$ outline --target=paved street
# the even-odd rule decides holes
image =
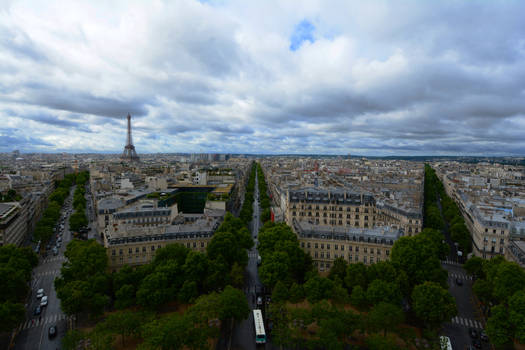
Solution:
[[[446,241],[450,248],[450,253],[446,260],[442,262],[442,266],[448,273],[448,280],[449,290],[456,302],[458,313],[451,321],[443,326],[442,333],[450,338],[454,349],[464,349],[468,346],[472,345],[472,339],[469,334],[469,329],[477,329],[479,339],[479,333],[484,327],[480,317],[478,317],[474,304],[472,288],[473,280],[472,276],[468,275],[459,262],[465,260],[464,257],[458,256],[458,250],[451,237],[445,221],[446,226],[442,231]],[[482,342],[482,349],[490,349],[490,344]],[[438,208],[442,210],[440,202],[438,200]],[[460,286],[457,282],[461,282]]]
[[[258,258],[257,245],[258,232],[262,224],[260,218],[260,209],[259,200],[258,181],[257,176],[255,185],[253,210],[254,212],[251,224],[252,237],[254,237],[255,245],[248,253],[249,260],[246,270],[245,289],[247,293],[247,299],[251,310],[258,308],[265,309],[256,306],[256,294],[261,293],[263,287],[258,275],[257,256]],[[259,348],[272,349],[272,345],[268,342],[265,346],[260,345],[256,347],[255,340],[253,315],[250,311],[250,316],[234,327],[231,345],[231,349],[241,349],[246,350]],[[265,324],[266,333],[268,334],[267,324]]]
[[[55,256],[50,248],[45,257],[40,257],[39,265],[33,270],[31,285],[32,294],[26,306],[27,312],[25,322],[20,325],[14,348],[18,350],[33,350],[37,349],[46,350],[51,350],[60,349],[60,340],[67,331],[67,318],[60,308],[60,302],[56,295],[54,287],[54,279],[60,274],[60,270],[65,259],[64,254],[65,248],[68,242],[72,239],[72,235],[69,229],[69,214],[66,213],[71,209],[71,204],[75,186],[73,186],[61,212],[61,217],[65,216],[61,247],[57,249],[59,253]],[[48,297],[48,305],[42,308],[42,315],[34,315],[35,308],[40,304],[40,300],[36,298],[36,291],[42,287],[45,293]],[[50,325],[56,325],[58,332],[57,336],[51,339],[47,336]],[[56,245],[57,238],[56,233],[50,242],[51,247]]]

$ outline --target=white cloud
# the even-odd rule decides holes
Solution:
[[[227,0],[207,3],[190,0],[170,1],[155,0],[105,2],[11,1],[0,4],[0,119],[3,125],[2,135],[13,134],[9,141],[0,143],[0,152],[18,148],[27,151],[76,151],[121,152],[125,139],[125,115],[132,112],[135,144],[139,152],[152,152],[343,153],[380,154],[384,153],[421,154],[437,153],[514,154],[524,153],[525,141],[515,133],[525,120],[525,47],[521,13],[525,13],[525,5],[518,2],[499,3],[386,1],[310,1],[300,2]],[[304,41],[296,51],[290,51],[290,39],[296,26],[303,21],[312,22],[314,41]]]

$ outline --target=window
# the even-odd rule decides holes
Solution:
[[[366,263],[367,263],[367,258],[365,255],[363,258],[363,262]]]
[[[355,216],[356,221],[357,220],[359,219],[359,215],[357,213]]]
[[[345,246],[343,245],[341,245],[341,251],[344,251],[345,250]]]
[[[204,242],[201,242],[201,248],[204,248]]]
[[[327,249],[330,249],[330,244],[327,244]]]
[[[324,252],[321,252],[320,257],[323,258],[324,258]]]
[[[314,246],[316,250],[318,247],[318,243],[315,243]]]
[[[374,254],[374,248],[371,248],[370,250],[370,254]]]
[[[501,246],[499,251],[502,255],[503,252],[503,248],[504,250],[503,246]]]
[[[116,254],[116,253],[115,249],[112,249],[112,256],[115,256]]]
[[[382,254],[381,253],[380,249],[376,249],[378,250],[376,252],[378,256]]]
[[[357,214],[359,212],[359,208],[356,208],[355,211]]]
[[[311,246],[310,242],[307,242],[307,248],[310,248]]]
[[[356,246],[355,248],[355,252],[359,252],[359,246]]]
[[[500,239],[500,244],[504,244],[504,239]]]
[[[139,253],[139,247],[136,247],[136,248],[135,252],[138,253]]]
[[[316,250],[314,254],[315,258],[318,258],[318,253]]]
[[[501,230],[501,234],[504,235],[505,231],[503,230]]]
[[[368,213],[368,208],[365,208],[365,211],[363,212]]]
[[[142,252],[145,253],[146,252],[146,248],[144,245],[142,248]]]
[[[193,242],[193,248],[196,248],[196,242]]]
[[[292,213],[292,216],[296,216],[296,212],[294,210]]]
[[[339,220],[338,223],[340,225],[342,225],[342,220]]]
[[[354,260],[357,262],[359,260],[359,256],[357,255],[356,255]]]
[[[326,257],[328,260],[330,257],[330,252],[327,252]]]
[[[367,247],[364,247],[364,253],[367,253],[367,249],[368,251]]]
[[[368,216],[365,216],[365,220],[368,220]]]
[[[334,244],[334,249],[337,250],[338,250],[338,244]]]
[[[321,249],[324,249],[324,243],[321,243]]]
[[[355,226],[359,226],[359,224],[356,220],[355,222]]]
[[[488,233],[488,228],[485,228],[485,232]]]
[[[301,248],[304,248],[305,244],[304,246],[304,242],[301,242]]]
[[[349,254],[348,256],[348,260],[351,261],[352,261],[352,254]]]
[[[119,249],[119,255],[123,255],[123,249]]]
[[[385,253],[388,257],[389,255],[389,250],[387,249],[386,248]]]
[[[373,264],[374,262],[374,258],[372,257],[370,257],[370,263]]]

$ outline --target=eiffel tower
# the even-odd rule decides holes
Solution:
[[[123,160],[134,162],[138,162],[139,158],[136,152],[135,147],[132,142],[131,125],[131,120],[130,122],[131,117],[129,113],[127,116],[127,142],[124,148],[121,158]]]

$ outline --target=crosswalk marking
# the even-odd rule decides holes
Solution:
[[[19,327],[19,331],[25,330],[31,328],[38,327],[42,325],[50,324],[59,321],[67,319],[67,316],[64,314],[55,314],[47,316],[40,318],[36,318],[28,320],[27,320],[22,324]]]
[[[458,317],[460,316],[454,316],[456,317],[452,318],[451,323],[457,324],[468,328],[483,329],[482,325],[479,321],[468,318]]]
[[[463,265],[455,261],[450,260],[446,259],[448,260],[441,260],[441,263],[444,264],[457,266],[461,266]]]
[[[55,270],[43,271],[44,272],[35,273],[35,277],[45,276],[52,275],[58,275],[60,274],[60,270],[56,269]]]
[[[449,273],[449,278],[455,279],[457,278],[467,280],[471,280],[473,279],[471,275],[462,274],[454,273]]]
[[[63,256],[55,256],[53,257],[52,257],[44,259],[44,263],[48,263],[58,261],[64,261],[67,259]]]

